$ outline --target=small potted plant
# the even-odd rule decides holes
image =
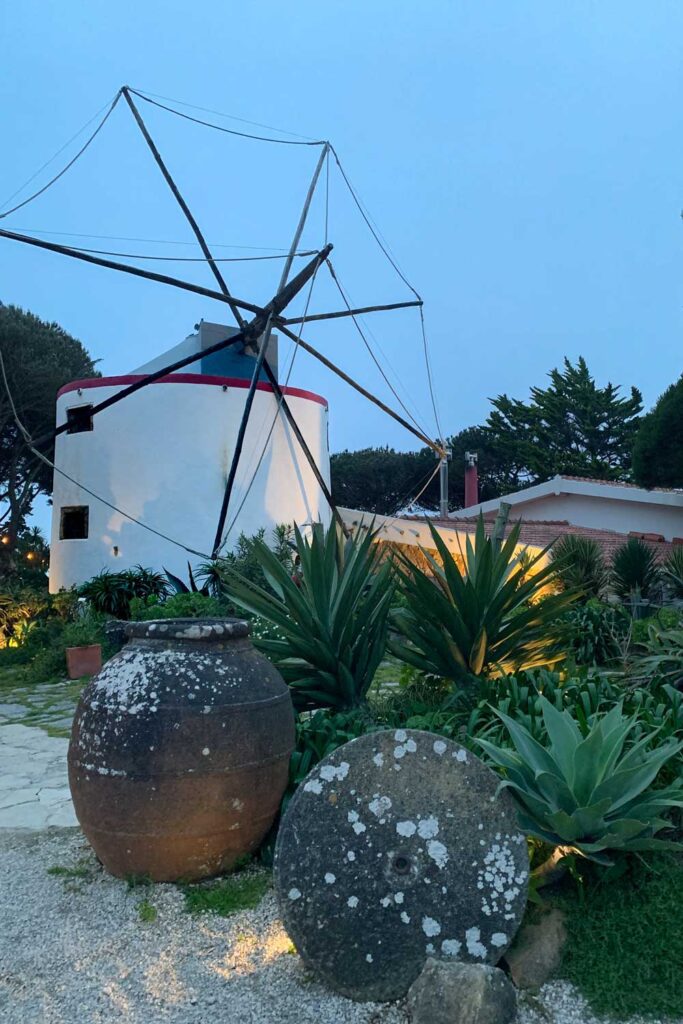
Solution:
[[[92,615],[86,612],[77,620],[66,627],[64,634],[66,661],[69,679],[76,679],[96,674],[102,666],[101,625]]]

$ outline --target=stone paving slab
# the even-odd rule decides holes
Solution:
[[[55,826],[76,826],[77,822],[69,792],[66,760],[68,739],[50,735],[41,728],[32,728],[23,724],[13,723],[0,725],[0,828],[16,828],[40,830]]]

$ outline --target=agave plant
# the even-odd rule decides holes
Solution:
[[[680,844],[655,837],[659,831],[672,826],[662,815],[672,808],[683,807],[683,788],[680,781],[659,790],[652,786],[661,768],[681,751],[683,742],[672,738],[653,746],[658,730],[646,732],[627,748],[627,743],[636,726],[637,716],[626,717],[619,702],[606,714],[593,714],[585,736],[569,709],[560,712],[545,698],[539,699],[547,736],[545,744],[538,742],[524,726],[498,711],[509,734],[514,749],[501,747],[481,738],[477,741],[492,763],[506,774],[502,786],[510,788],[518,806],[520,825],[526,832],[556,846],[570,847],[571,851],[602,864],[612,864],[608,851],[630,852],[657,849],[680,849]]]
[[[278,626],[279,638],[257,638],[256,645],[271,657],[290,686],[294,704],[299,710],[320,707],[349,709],[362,703],[386,650],[389,610],[394,590],[390,563],[383,562],[371,531],[347,538],[334,525],[326,533],[321,524],[314,524],[309,540],[295,527],[294,536],[298,565],[295,574],[281,562],[276,554],[260,538],[254,541],[253,554],[260,564],[270,590],[266,590],[228,566],[224,570],[227,596],[240,607]]]
[[[209,567],[213,565],[212,563],[204,563],[200,569],[198,574],[203,580],[202,587],[198,586],[190,563],[188,560],[188,583],[178,576],[165,569],[164,571],[168,581],[169,589],[175,594],[179,594],[198,593],[204,596],[210,596],[212,591],[212,575],[209,571]]]
[[[130,574],[124,572],[114,573],[107,570],[103,570],[77,588],[78,595],[86,599],[94,611],[113,616],[119,619],[127,619],[129,615],[130,603],[131,599],[136,596]]]
[[[575,535],[567,534],[559,539],[552,547],[552,559],[561,585],[566,589],[578,592],[588,598],[599,598],[609,583],[609,575],[601,548],[593,539]]]
[[[638,538],[631,537],[617,549],[614,555],[612,569],[612,586],[618,595],[625,598],[639,597],[645,599],[649,598],[660,578],[660,570],[655,552],[651,547]]]
[[[683,545],[676,545],[671,551],[662,568],[662,574],[664,581],[670,589],[674,597],[678,599],[683,599]]]
[[[427,573],[401,555],[398,570],[405,606],[392,610],[392,624],[400,635],[390,638],[390,649],[397,657],[423,671],[466,685],[473,676],[506,674],[521,670],[549,665],[561,659],[563,654],[553,632],[556,619],[575,597],[571,592],[543,594],[556,577],[553,565],[543,561],[548,549],[522,558],[516,551],[521,524],[516,525],[502,544],[486,536],[483,520],[480,516],[473,544],[468,536],[462,569],[437,531],[430,525],[434,546],[440,561],[425,552],[432,573]]]

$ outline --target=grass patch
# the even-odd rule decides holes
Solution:
[[[134,874],[130,874],[125,877],[126,884],[129,891],[131,891],[140,888],[148,887],[152,885],[152,880],[149,874],[142,874],[138,875]]]
[[[156,921],[158,915],[156,907],[147,899],[142,899],[137,905],[138,916],[141,922],[146,923],[151,923]]]
[[[622,877],[588,886],[584,899],[578,901],[575,888],[570,895],[569,885],[552,901],[567,913],[568,941],[560,973],[578,987],[596,1012],[620,1019],[634,1015],[654,1017],[683,1017],[683,931],[680,927],[680,902],[683,889],[683,859],[678,855],[650,855],[647,863],[634,859]]]
[[[271,875],[265,871],[251,872],[251,871],[223,878],[215,882],[184,886],[185,910],[189,913],[211,913],[226,917],[239,911],[256,908],[271,884]]]
[[[49,875],[60,877],[67,879],[90,878],[90,867],[83,865],[77,865],[72,867],[68,867],[59,865],[54,865],[46,870]]]

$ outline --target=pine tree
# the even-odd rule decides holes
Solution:
[[[633,471],[636,482],[645,487],[683,487],[683,375],[662,394],[651,411],[643,419],[635,440],[633,452]]]
[[[533,387],[529,403],[503,395],[492,400],[493,411],[488,417],[487,426],[492,442],[523,483],[530,484],[541,482],[557,474],[564,474],[616,480],[629,480],[631,468],[631,454],[642,408],[642,396],[637,388],[631,387],[629,397],[620,397],[621,387],[608,383],[603,389],[597,385],[582,356],[574,366],[566,357],[563,369],[553,369],[549,374],[550,384],[547,388]]]

